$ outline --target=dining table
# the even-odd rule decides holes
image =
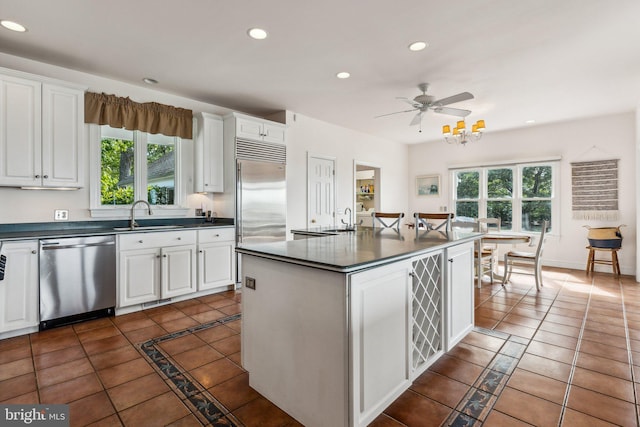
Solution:
[[[496,232],[486,232],[482,236],[478,241],[479,249],[480,249],[485,245],[495,245],[510,244],[512,245],[525,243],[528,244],[531,242],[531,236],[523,234]],[[477,274],[477,284],[478,288],[481,288],[483,275]],[[481,255],[482,251],[478,249],[477,254],[477,262],[479,266],[481,262]],[[494,272],[494,277],[501,281],[504,277]]]

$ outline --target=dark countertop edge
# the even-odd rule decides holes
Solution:
[[[250,249],[242,247],[236,247],[236,252],[240,253],[283,262],[298,265],[315,268],[327,271],[332,271],[342,273],[352,273],[410,258],[424,254],[480,239],[482,235],[480,232],[471,236],[466,237],[453,241],[444,242],[441,244],[397,255],[350,265],[345,267],[332,264],[321,263],[303,259],[272,254],[255,249]]]
[[[137,221],[140,227],[175,225],[180,227],[138,230],[117,230],[113,229],[128,227],[130,221],[126,220],[96,221],[88,221],[57,223],[0,224],[0,241],[7,241],[73,237],[93,236],[131,233],[176,231],[194,229],[225,227],[234,227],[234,220],[230,218],[215,218],[214,222],[206,222],[201,218],[171,218],[167,219],[142,219]]]

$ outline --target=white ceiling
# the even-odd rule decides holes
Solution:
[[[373,119],[378,115],[407,109],[408,105],[395,98],[418,96],[418,83],[430,82],[429,94],[439,99],[468,90],[476,98],[450,106],[473,110],[466,122],[485,119],[488,132],[527,126],[524,122],[533,118],[539,124],[634,110],[640,99],[640,1],[636,0],[305,0],[108,0],[0,0],[0,18],[18,21],[29,29],[23,35],[0,28],[0,51],[11,54],[140,85],[144,76],[159,80],[155,89],[258,115],[266,115],[284,109],[396,141],[414,143],[438,139],[442,124],[455,124],[456,117],[428,112],[421,127],[409,127],[413,112]],[[251,26],[267,29],[270,37],[260,42],[245,35]],[[410,52],[406,46],[419,39],[431,45],[421,52]],[[341,81],[334,76],[339,71],[349,71],[352,77]]]

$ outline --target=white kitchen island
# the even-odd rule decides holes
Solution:
[[[283,242],[242,246],[236,248],[242,257],[243,272],[242,321],[242,364],[249,373],[250,385],[305,426],[364,426],[372,421],[412,383],[427,367],[473,329],[473,265],[474,243],[481,234],[456,231],[446,234],[436,231],[416,235],[414,231],[376,230],[365,228],[357,231]]]

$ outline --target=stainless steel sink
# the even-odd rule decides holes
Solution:
[[[113,230],[116,231],[141,231],[158,230],[171,229],[182,228],[185,226],[181,225],[160,225],[158,226],[137,226],[133,228],[129,227],[114,227]]]

